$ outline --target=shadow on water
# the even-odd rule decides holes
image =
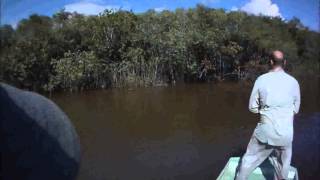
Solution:
[[[82,142],[82,164],[79,175],[79,180],[114,179],[126,180],[145,179],[215,179],[219,174],[228,160],[232,156],[242,156],[245,150],[259,117],[248,112],[247,107],[248,100],[252,86],[242,83],[232,83],[225,82],[216,84],[197,84],[179,85],[172,87],[142,88],[132,89],[115,89],[100,91],[93,91],[74,94],[64,93],[55,95],[52,99],[60,105],[68,114],[77,128]],[[319,86],[315,86],[319,81],[313,81],[301,80],[302,103],[300,115],[295,118],[295,135],[293,145],[293,156],[292,165],[298,168],[300,179],[320,179],[319,150],[319,125],[320,117],[319,100]]]
[[[0,83],[0,101],[1,137],[1,179],[8,180],[18,180],[22,179],[31,180],[70,180],[75,179],[78,171],[79,163],[79,144],[73,128],[62,112],[48,100],[40,96],[33,94],[24,92]]]

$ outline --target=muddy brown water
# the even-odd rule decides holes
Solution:
[[[206,179],[216,179],[228,159],[232,156],[241,156],[244,152],[250,137],[259,118],[255,115],[248,112],[247,107],[252,84],[240,82],[221,82],[223,83],[195,84],[187,84],[165,87],[101,90],[78,93],[62,93],[54,94],[51,98],[68,114],[79,133],[82,147],[82,160],[78,180],[102,180],[109,179],[130,180],[159,179],[163,180],[180,179],[184,180],[189,179],[199,180]],[[320,78],[300,78],[302,101],[300,114],[295,117],[295,133],[293,145],[293,154],[292,165],[298,168],[300,179],[305,180],[320,179]]]

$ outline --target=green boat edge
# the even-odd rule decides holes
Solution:
[[[226,165],[219,175],[217,179],[218,180],[234,180],[236,169],[240,160],[240,157],[231,157],[228,161]],[[250,175],[248,180],[266,180],[266,178],[264,176],[260,167],[257,167]],[[289,180],[298,180],[298,172],[296,168],[291,166],[288,177],[289,177]],[[269,173],[273,173],[274,171],[273,169],[269,169],[268,172]]]

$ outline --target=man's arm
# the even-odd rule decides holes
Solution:
[[[299,111],[301,99],[300,96],[300,87],[298,82],[296,82],[296,85],[294,89],[294,95],[293,93],[294,99],[293,103],[294,105],[294,114],[297,114]]]
[[[253,113],[259,113],[259,81],[258,78],[255,82],[253,89],[251,93],[250,99],[249,102],[249,111],[251,111]]]

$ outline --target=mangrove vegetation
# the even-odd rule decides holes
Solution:
[[[238,79],[248,79],[264,71],[269,57],[269,52],[274,49],[280,49],[284,52],[289,62],[288,69],[296,73],[302,72],[311,74],[319,73],[320,68],[319,51],[320,33],[308,30],[296,17],[286,21],[276,17],[257,16],[249,15],[243,12],[209,8],[201,5],[194,8],[158,12],[151,10],[139,14],[122,10],[106,10],[99,15],[87,16],[62,10],[50,17],[35,14],[19,22],[16,28],[6,25],[1,25],[0,81],[9,83],[19,87],[40,91],[73,90],[114,87],[133,86],[151,86],[184,82],[222,80],[231,77]]]

